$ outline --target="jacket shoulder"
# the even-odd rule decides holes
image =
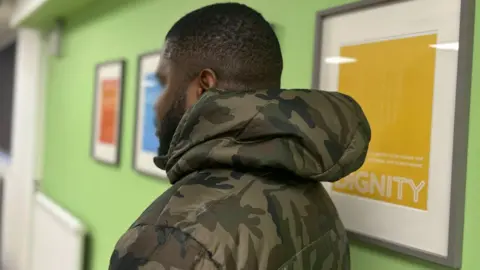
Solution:
[[[117,244],[111,257],[109,270],[118,270],[137,269],[141,270],[154,269],[219,269],[219,265],[211,258],[210,254],[201,244],[188,234],[183,232],[177,228],[163,226],[142,225],[131,228],[123,235]]]
[[[322,256],[334,255],[334,262],[342,258],[348,244],[340,239],[344,239],[344,230],[329,196],[320,184],[296,185],[282,184],[277,179],[227,170],[214,170],[195,173],[181,180],[161,196],[148,208],[122,240],[112,257],[112,266],[117,261],[142,260],[154,264],[162,260],[193,264],[194,266],[181,265],[178,269],[216,269],[218,264],[227,269],[278,269],[282,266],[297,264],[313,254],[316,259],[295,269],[318,269],[310,267],[323,262]],[[162,257],[157,250],[157,245],[159,250],[163,250],[163,255],[172,253],[176,256]],[[337,250],[344,250],[341,254],[331,253],[337,244]],[[302,252],[307,247],[311,247],[309,255]],[[211,265],[204,268],[199,268],[195,265]],[[167,245],[164,234],[170,236]],[[141,230],[146,239],[139,237]],[[148,253],[154,256],[146,260]],[[123,268],[111,268],[111,270],[120,270]],[[332,269],[342,269],[332,265]],[[157,234],[164,236],[158,239]]]

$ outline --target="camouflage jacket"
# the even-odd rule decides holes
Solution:
[[[216,269],[275,270],[279,269],[312,270],[343,270],[350,269],[348,240],[344,228],[331,199],[321,183],[335,181],[358,169],[363,164],[370,139],[370,127],[359,105],[351,98],[340,93],[304,90],[269,90],[242,92],[210,90],[184,116],[174,136],[169,155],[155,159],[158,167],[165,168],[173,186],[152,203],[120,239],[111,258],[110,270]]]

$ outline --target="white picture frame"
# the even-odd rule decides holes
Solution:
[[[135,130],[133,146],[133,160],[132,165],[134,170],[142,174],[161,179],[167,179],[166,172],[156,167],[153,160],[157,153],[160,141],[155,134],[155,123],[154,104],[159,95],[163,93],[163,88],[159,83],[156,76],[157,68],[159,64],[161,56],[160,50],[143,54],[138,57],[137,92],[135,121],[136,125]]]
[[[101,163],[114,166],[119,166],[120,162],[120,150],[122,135],[122,125],[124,86],[124,78],[125,60],[116,60],[102,63],[96,65],[94,91],[94,100],[92,125],[91,151],[91,155],[93,159]]]
[[[468,128],[473,48],[473,30],[475,11],[475,0],[452,1],[448,0],[365,0],[318,12],[316,19],[314,54],[314,67],[312,77],[312,88],[339,92],[340,66],[344,64],[355,64],[355,59],[341,56],[342,48],[355,44],[368,44],[383,40],[393,40],[411,36],[436,33],[437,43],[431,44],[432,50],[436,50],[434,68],[434,74],[429,161],[428,166],[429,178],[436,183],[429,185],[426,191],[428,195],[427,206],[422,210],[346,193],[334,189],[332,183],[325,184],[338,210],[351,238],[381,246],[392,250],[454,268],[461,268],[467,154]],[[376,127],[372,127],[372,140],[375,140]]]

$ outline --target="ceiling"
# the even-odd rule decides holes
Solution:
[[[6,44],[11,42],[14,37],[15,32],[10,29],[9,26],[10,17],[13,11],[14,3],[15,5],[15,0],[0,0],[0,49]]]

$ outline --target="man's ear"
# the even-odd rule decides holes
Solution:
[[[206,91],[217,86],[217,79],[216,75],[214,71],[210,69],[203,69],[195,79],[189,86],[187,90],[187,96],[186,105],[188,109],[195,104]]]
[[[209,89],[214,88],[217,86],[217,78],[215,72],[211,69],[204,69],[200,72],[199,77],[199,82],[202,92],[203,92]]]

